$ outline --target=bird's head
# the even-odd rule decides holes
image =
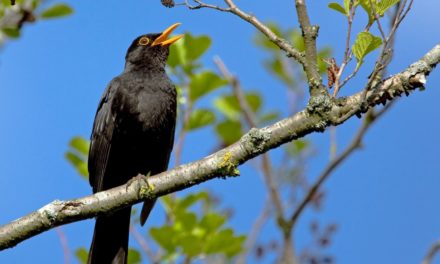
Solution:
[[[132,43],[127,52],[126,57],[126,68],[128,65],[137,67],[154,68],[164,68],[168,57],[169,51],[169,46],[178,40],[183,37],[183,35],[179,35],[169,38],[168,38],[172,31],[180,25],[180,23],[175,23],[166,29],[161,33],[154,33],[142,35],[136,38]]]

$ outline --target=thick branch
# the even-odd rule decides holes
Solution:
[[[183,165],[171,170],[148,178],[138,177],[126,184],[112,189],[74,200],[64,201],[55,201],[32,213],[5,225],[0,228],[0,250],[14,246],[24,240],[57,226],[92,217],[126,207],[132,204],[180,190],[217,177],[223,178],[229,175],[238,175],[237,166],[269,150],[313,132],[322,132],[327,126],[341,124],[350,117],[376,105],[392,99],[404,93],[409,93],[425,84],[427,76],[440,61],[440,44],[438,44],[420,60],[404,71],[382,81],[366,93],[367,104],[360,108],[364,99],[362,91],[345,98],[334,100],[330,100],[328,96],[322,96],[323,101],[316,100],[304,110],[290,117],[269,126],[259,129],[252,129],[236,143],[198,161]]]

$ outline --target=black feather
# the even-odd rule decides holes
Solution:
[[[88,165],[89,173],[89,180],[94,192],[98,192],[124,184],[138,174],[153,175],[166,170],[173,144],[176,118],[176,90],[166,74],[164,68],[169,51],[167,46],[148,46],[138,45],[138,37],[127,50],[125,70],[110,82],[99,104],[92,131]],[[90,251],[88,263],[127,263],[128,237],[131,206],[107,216],[99,216],[96,221],[93,240]],[[144,207],[141,218],[144,223],[156,201],[146,201]],[[159,34],[144,35],[154,40]]]

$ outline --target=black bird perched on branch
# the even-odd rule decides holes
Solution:
[[[165,67],[169,52],[169,45],[180,39],[183,35],[167,38],[180,23],[176,23],[161,33],[143,35],[135,39],[127,51],[125,67],[123,73],[113,79],[106,89],[100,101],[93,126],[88,164],[89,174],[89,180],[94,193],[115,187],[124,184],[138,174],[153,175],[166,170],[173,144],[176,119],[176,92],[175,88],[166,74]],[[88,263],[108,264],[113,263],[127,263],[127,257],[131,206],[106,215],[97,217],[89,256]],[[145,201],[140,218],[143,225],[156,201]]]

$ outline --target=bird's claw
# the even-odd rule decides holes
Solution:
[[[134,183],[136,183],[141,180],[146,182],[148,186],[148,182],[147,177],[141,174],[137,174],[139,175],[135,176],[129,180],[128,180],[126,185],[126,189],[127,191],[129,187]]]

